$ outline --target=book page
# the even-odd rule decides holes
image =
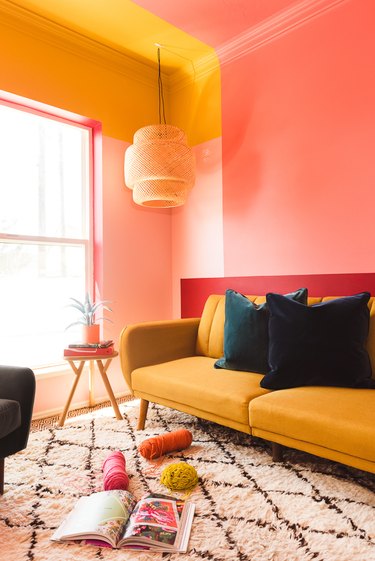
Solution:
[[[52,537],[52,539],[59,540],[98,539],[103,540],[115,547],[119,538],[123,534],[124,528],[134,507],[136,502],[132,494],[127,491],[119,490],[105,491],[80,498],[73,510]]]
[[[153,545],[173,546],[175,544],[179,526],[179,519],[183,506],[183,502],[167,496],[161,495],[152,495],[140,500],[136,506],[131,516],[123,538],[120,543],[120,545],[124,543],[128,540],[134,543],[149,543]]]

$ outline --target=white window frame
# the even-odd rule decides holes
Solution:
[[[4,105],[17,110],[37,115],[41,117],[60,122],[88,131],[88,167],[87,171],[88,191],[88,213],[87,217],[88,223],[88,239],[11,234],[0,232],[0,243],[6,243],[52,245],[79,246],[84,248],[85,260],[85,289],[93,295],[95,286],[94,271],[94,172],[95,168],[94,155],[94,131],[100,123],[38,102],[10,94],[0,90],[0,105]],[[68,370],[66,363],[62,359],[52,363],[48,363],[32,367],[36,375],[47,377],[63,374]]]

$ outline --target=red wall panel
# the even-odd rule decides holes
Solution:
[[[307,287],[309,296],[343,296],[365,291],[375,295],[375,273],[356,273],[352,274],[293,275],[287,276],[261,276],[183,279],[181,281],[181,317],[200,317],[205,301],[210,294],[224,294],[229,287],[244,294],[264,295],[268,292],[287,293],[302,287]]]

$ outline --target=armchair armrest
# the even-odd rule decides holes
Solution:
[[[25,367],[21,367],[0,365],[0,398],[5,399],[14,400],[19,402],[21,410],[21,423],[20,427],[5,437],[0,442],[0,458],[3,458],[21,450],[26,447],[28,439],[29,433],[35,394],[35,377],[34,372],[30,369]]]
[[[196,353],[196,344],[198,329],[200,318],[183,319],[147,322],[134,324],[128,326],[123,329],[120,335],[119,348],[120,359],[122,371],[129,388],[132,390],[131,376],[132,371],[140,367],[164,362],[195,355]]]

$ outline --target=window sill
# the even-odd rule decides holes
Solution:
[[[58,364],[50,365],[42,367],[33,368],[35,375],[38,380],[52,378],[66,375],[72,372],[68,365],[65,363],[60,363]]]

